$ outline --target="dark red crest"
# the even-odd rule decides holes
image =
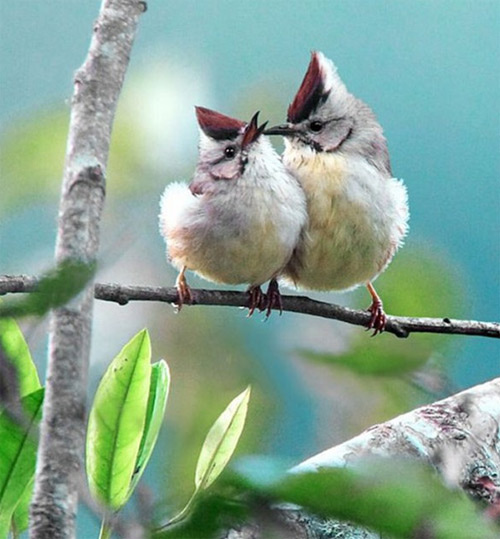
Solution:
[[[317,52],[313,52],[309,66],[299,89],[293,101],[289,106],[287,120],[292,123],[298,123],[309,117],[312,111],[328,97],[329,91],[325,91],[323,76],[321,71],[321,67]]]
[[[231,140],[236,138],[246,124],[241,121],[224,115],[212,110],[197,106],[195,107],[197,119],[200,127],[206,135],[216,140]]]
[[[259,127],[258,124],[258,118],[259,112],[256,112],[250,121],[247,125],[245,129],[244,134],[241,145],[243,149],[248,145],[256,140],[262,133],[267,125],[267,121]]]

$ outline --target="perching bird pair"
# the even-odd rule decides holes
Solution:
[[[386,268],[407,233],[408,211],[407,192],[402,182],[392,177],[388,151],[382,128],[368,106],[348,92],[331,61],[319,52],[313,52],[309,66],[298,92],[288,109],[287,123],[267,129],[257,123],[257,113],[247,124],[201,107],[196,108],[200,132],[199,159],[191,184],[174,183],[167,186],[161,200],[160,229],[166,241],[168,259],[180,272],[176,282],[180,306],[193,300],[184,273],[189,268],[208,280],[229,284],[248,283],[250,315],[255,309],[268,311],[282,306],[277,279],[301,289],[322,290],[348,290],[365,283],[372,297],[368,327],[376,334],[384,330],[386,319],[382,303],[371,282]],[[286,149],[280,159],[265,134],[284,136]],[[267,293],[263,295],[260,286],[270,280]]]

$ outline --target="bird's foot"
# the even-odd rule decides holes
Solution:
[[[383,332],[385,328],[387,320],[387,317],[383,309],[383,302],[379,299],[373,299],[372,305],[367,309],[371,314],[371,316],[367,326],[367,331],[373,329],[374,331],[372,335],[373,336]]]
[[[186,268],[184,268],[179,274],[176,280],[176,286],[178,294],[177,309],[179,312],[184,304],[192,304],[193,298],[191,290],[187,283],[185,276],[185,272]]]
[[[367,327],[367,331],[373,329],[374,331],[372,335],[373,336],[383,332],[386,326],[387,320],[387,316],[384,311],[382,301],[376,292],[372,284],[368,282],[367,287],[369,292],[372,297],[372,303],[368,310],[371,314]]]
[[[270,282],[267,290],[266,297],[265,305],[266,311],[266,320],[270,316],[272,309],[278,309],[281,316],[283,309],[282,298],[279,290],[279,286],[277,281],[273,278]]]
[[[265,300],[265,297],[260,287],[261,286],[250,286],[247,291],[249,295],[248,308],[249,308],[248,317],[252,316],[257,308],[260,312],[265,308],[264,304]]]

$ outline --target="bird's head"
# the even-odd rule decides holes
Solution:
[[[314,51],[312,55],[307,71],[300,87],[288,109],[287,123],[269,128],[264,133],[283,136],[299,145],[305,145],[317,152],[333,152],[351,146],[362,133],[363,129],[367,128],[373,115],[368,107],[349,93],[339,76],[333,63],[320,52]]]
[[[198,166],[203,172],[207,172],[214,180],[224,179],[231,180],[242,176],[248,163],[249,157],[255,149],[258,141],[267,124],[258,125],[258,111],[248,123],[229,117],[215,111],[200,107],[196,107],[196,114],[200,130],[200,157]]]

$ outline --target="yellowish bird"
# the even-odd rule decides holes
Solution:
[[[306,194],[309,224],[285,271],[285,279],[302,289],[325,290],[348,290],[365,283],[372,297],[371,316],[368,326],[376,334],[383,331],[386,321],[382,301],[371,284],[387,266],[402,243],[407,232],[409,215],[407,191],[402,181],[393,177],[386,142],[382,128],[368,106],[348,92],[333,63],[320,52],[313,52],[309,66],[300,88],[288,109],[287,123],[267,129],[265,133],[285,136],[285,147],[282,159],[288,171],[298,179]]]

